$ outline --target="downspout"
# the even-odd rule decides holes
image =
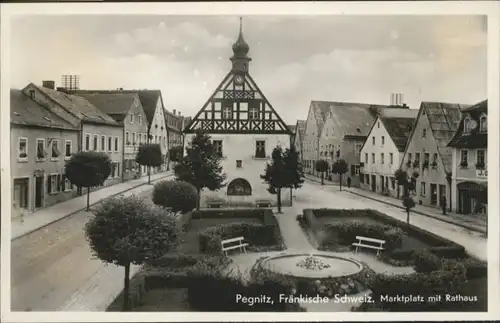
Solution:
[[[126,117],[123,122],[122,133],[122,164],[120,178],[121,176],[121,181],[124,182],[125,180],[124,176],[125,156],[125,123]]]
[[[84,146],[83,139],[84,141],[83,132],[83,122],[84,121],[80,120],[80,126],[79,135],[80,137],[78,151],[83,151],[83,144]],[[77,194],[80,196],[82,196],[82,191],[81,187],[78,187],[77,190]]]

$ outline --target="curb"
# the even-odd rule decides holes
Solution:
[[[307,177],[303,177],[307,180],[321,184],[321,180],[319,179],[314,179]],[[339,186],[339,183],[330,183],[324,182],[323,186],[324,185],[325,186],[329,185],[327,186]],[[344,188],[344,185],[343,186]]]
[[[26,232],[16,237],[12,238],[11,237],[11,242],[26,236],[34,232],[44,228],[54,223],[64,219],[71,216],[75,214],[83,211],[87,209],[86,205],[85,207],[82,208],[65,215],[59,218],[53,220],[36,228]],[[110,195],[99,200],[89,205],[89,208],[103,202],[105,200],[109,198],[114,197],[132,190],[145,185],[149,184],[146,182],[117,193]],[[151,183],[169,177],[173,176],[173,174],[169,174],[169,175],[164,176],[151,181]]]
[[[447,223],[455,225],[473,231],[485,234],[487,234],[487,230],[482,229],[464,224],[457,222],[449,220],[443,219],[439,217],[429,214],[418,211],[412,210],[411,212],[419,214],[428,217]],[[371,197],[358,193],[350,191],[351,190],[346,190],[346,192],[372,200],[399,208],[400,209],[404,210],[405,209],[401,206],[388,202]]]

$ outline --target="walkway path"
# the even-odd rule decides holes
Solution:
[[[20,218],[14,218],[11,222],[11,240],[17,239],[61,219],[86,209],[87,194],[59,203],[24,216],[24,220],[22,223]],[[146,185],[149,177],[145,176],[139,179],[132,180],[106,187],[90,193],[90,204],[94,205],[106,198],[124,193],[142,185]],[[151,181],[155,181],[172,175],[172,171],[151,175]]]
[[[466,215],[449,212],[444,216],[439,209],[424,206],[420,205],[416,205],[411,211],[414,212],[437,219],[441,221],[453,224],[479,232],[483,233],[487,233],[487,216],[475,215]],[[345,191],[390,205],[403,209],[402,205],[402,201],[392,197],[385,196],[358,188],[354,188],[345,188]]]

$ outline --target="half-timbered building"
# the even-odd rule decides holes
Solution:
[[[227,187],[215,192],[207,191],[202,192],[202,205],[212,204],[243,205],[264,205],[275,204],[276,197],[267,191],[267,186],[259,176],[264,173],[266,163],[270,162],[270,156],[272,151],[276,146],[280,146],[284,149],[290,146],[291,131],[272,106],[249,73],[249,64],[252,59],[248,56],[249,46],[243,38],[242,27],[240,18],[240,33],[232,48],[234,54],[230,59],[232,63],[231,69],[202,108],[185,127],[185,145],[189,145],[196,130],[201,129],[210,135],[213,143],[223,159],[223,170],[227,176]],[[289,203],[289,194],[282,194],[283,204]]]

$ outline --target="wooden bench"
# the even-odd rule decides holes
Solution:
[[[240,249],[240,251],[244,251],[246,254],[246,246],[248,246],[248,243],[243,243],[244,239],[244,237],[237,237],[235,238],[222,240],[221,243],[222,250],[227,257],[227,251],[236,249]]]
[[[357,242],[353,243],[352,245],[356,247],[355,252],[358,252],[359,247],[364,248],[368,248],[377,250],[377,256],[379,256],[381,250],[384,250],[383,244],[384,245],[386,241],[384,240],[377,239],[360,236],[356,236]],[[367,243],[371,243],[372,244],[367,244]]]

